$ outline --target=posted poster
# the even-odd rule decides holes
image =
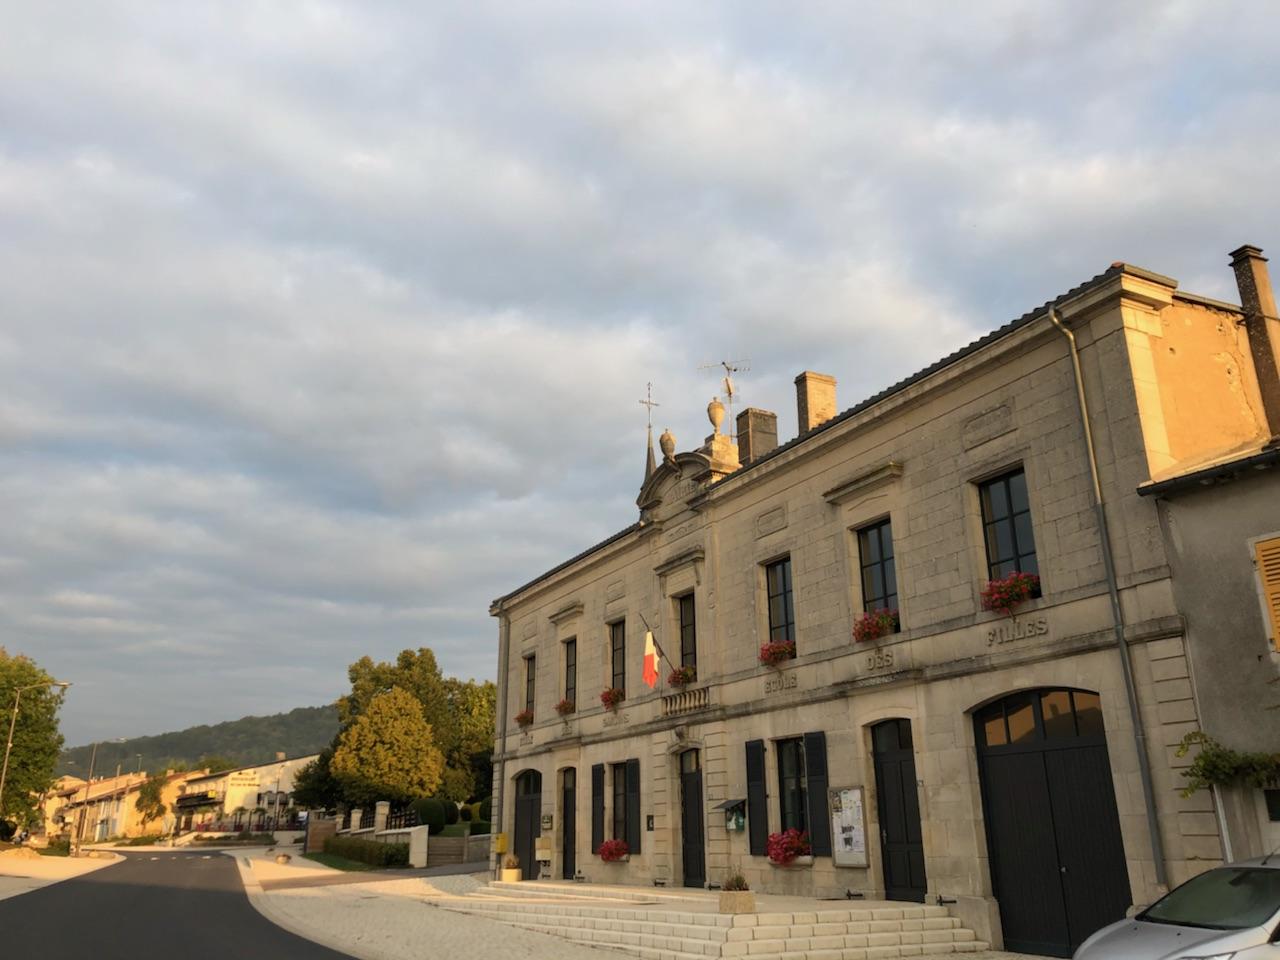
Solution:
[[[862,787],[829,790],[829,795],[832,825],[833,863],[838,866],[869,867],[866,843],[866,826],[864,804],[864,792]]]

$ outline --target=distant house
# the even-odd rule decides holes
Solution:
[[[175,821],[174,806],[181,789],[190,778],[199,776],[200,772],[169,773],[160,799],[166,808],[163,816],[145,822],[137,808],[137,801],[141,787],[151,777],[147,771],[97,778],[89,783],[74,777],[64,777],[59,780],[44,802],[45,832],[51,839],[79,837],[83,842],[97,842],[116,837],[128,838],[172,832]]]
[[[299,770],[318,758],[318,754],[295,758],[286,758],[281,754],[275,761],[214,773],[204,773],[187,780],[175,800],[179,831],[198,829],[218,830],[270,829],[296,817],[292,804],[294,778]]]

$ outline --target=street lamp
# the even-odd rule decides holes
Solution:
[[[0,816],[3,816],[3,804],[4,790],[10,754],[13,742],[21,695],[23,691],[46,688],[53,686],[60,687],[64,692],[71,684],[70,682],[56,681],[47,681],[16,688],[10,726],[4,756],[3,765],[0,769]]]

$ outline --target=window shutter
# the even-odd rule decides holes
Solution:
[[[1263,601],[1269,620],[1266,624],[1273,647],[1280,651],[1280,537],[1255,543],[1256,564],[1263,594]]]
[[[828,771],[825,732],[813,732],[804,734],[804,742],[809,833],[813,856],[832,856],[831,822],[828,810]]]
[[[594,855],[604,840],[605,805],[604,790],[605,768],[603,764],[596,764],[592,766],[591,775],[591,851]]]
[[[631,759],[626,762],[626,839],[629,851],[633,854],[641,853],[640,803],[640,765],[638,759]]]
[[[767,854],[768,823],[767,796],[765,782],[764,740],[754,740],[746,743],[747,798],[749,842],[750,855],[762,856]]]

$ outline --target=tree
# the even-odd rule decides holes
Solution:
[[[364,711],[340,734],[330,765],[330,772],[341,783],[345,796],[353,803],[372,803],[382,799],[401,804],[435,793],[440,785],[444,766],[443,754],[434,744],[432,726],[426,722],[421,704],[413,695],[397,687],[371,697]]]
[[[22,688],[9,758],[4,793],[0,801],[0,819],[8,818],[23,827],[37,818],[37,798],[50,787],[63,739],[58,728],[58,712],[64,694],[49,687],[54,679],[30,659],[21,655],[10,655],[0,646],[0,755],[4,749],[18,691]]]
[[[317,758],[300,768],[295,774],[292,794],[293,802],[296,806],[307,809],[326,810],[337,806],[343,798],[342,784],[334,777],[330,768],[336,745],[336,738],[334,744],[324,749]]]
[[[494,683],[443,677],[433,652],[428,648],[401,651],[394,663],[376,662],[366,656],[350,666],[348,674],[353,689],[337,702],[340,721],[345,729],[367,710],[374,697],[398,687],[418,700],[425,720],[434,730],[435,744],[444,756],[445,764],[440,795],[460,803],[489,790],[488,758],[492,752],[496,690]]]
[[[162,800],[163,792],[168,783],[169,777],[164,773],[157,773],[148,778],[140,787],[138,796],[135,802],[135,808],[141,816],[141,822],[144,829],[149,822],[159,819],[165,815],[167,808]]]
[[[196,769],[207,769],[211,773],[217,773],[235,769],[242,765],[229,757],[215,754],[200,757],[196,765]]]

